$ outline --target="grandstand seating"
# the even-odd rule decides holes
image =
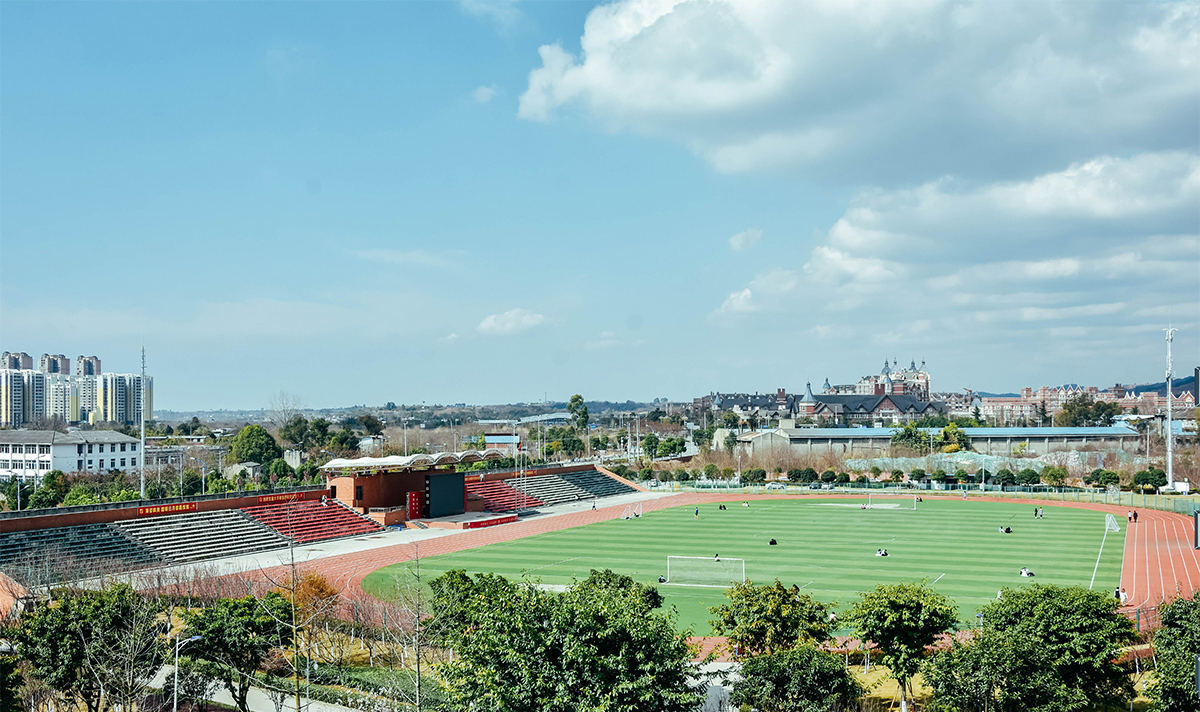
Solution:
[[[586,490],[596,497],[605,497],[630,493],[636,491],[633,487],[606,475],[596,470],[588,470],[579,472],[565,473],[560,476],[569,483]]]
[[[594,498],[593,494],[587,490],[569,482],[558,475],[552,474],[521,478],[513,478],[505,481],[511,486],[542,501],[545,505],[549,505]]]
[[[230,556],[234,556],[287,547],[289,543],[284,536],[238,510],[213,511],[133,519],[117,522],[113,526],[155,553],[164,561],[177,564]]]
[[[512,511],[522,507],[536,507],[545,504],[541,500],[531,495],[522,493],[503,481],[495,481],[491,482],[467,482],[468,496],[475,496],[485,501],[487,510],[494,512]]]
[[[297,543],[306,543],[378,532],[384,529],[381,525],[334,500],[329,500],[327,505],[317,501],[305,501],[249,507],[242,511],[285,536],[294,538]]]
[[[0,534],[0,568],[15,579],[26,582],[56,580],[70,569],[85,567],[91,573],[131,569],[158,563],[160,560],[156,553],[124,535],[120,530],[109,524],[83,525],[22,531]]]

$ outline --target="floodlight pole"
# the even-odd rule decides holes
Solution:
[[[145,470],[146,460],[145,429],[146,401],[145,349],[143,345],[141,352],[141,402],[140,429],[141,466],[139,479],[140,483],[139,497],[142,501],[146,499],[146,485]]]
[[[1173,335],[1178,329],[1172,328],[1165,328],[1167,347],[1166,392],[1167,402],[1166,425],[1166,465],[1167,487],[1176,489],[1173,476],[1173,433],[1172,429],[1173,411],[1173,395],[1172,391],[1173,371],[1172,349]]]

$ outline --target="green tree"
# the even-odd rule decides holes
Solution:
[[[20,712],[21,706],[19,691],[23,681],[23,677],[18,667],[19,661],[17,657],[11,656],[0,656],[0,712]]]
[[[333,435],[329,437],[327,445],[332,451],[342,453],[358,451],[359,438],[350,430],[344,429],[334,433]]]
[[[916,583],[903,582],[898,584],[880,584],[870,591],[863,593],[847,612],[846,621],[862,640],[874,642],[881,649],[883,662],[900,685],[902,710],[907,710],[907,700],[912,695],[911,680],[919,670],[926,648],[935,642],[938,635],[953,630],[957,620],[957,609],[948,598],[938,593],[926,582]]]
[[[1123,412],[1121,406],[1114,402],[1097,401],[1087,394],[1080,393],[1068,399],[1063,405],[1062,409],[1054,418],[1054,423],[1059,426],[1070,427],[1105,426],[1111,425],[1115,417]]]
[[[330,421],[323,418],[314,418],[308,425],[307,437],[313,446],[322,447],[327,445],[329,438],[329,433]]]
[[[726,435],[723,445],[726,452],[732,454],[737,443],[737,434],[731,432]]]
[[[724,592],[728,602],[708,610],[718,617],[710,622],[716,635],[728,636],[730,647],[742,655],[754,656],[788,650],[799,645],[822,643],[829,640],[832,628],[827,607],[808,595],[801,593],[797,586],[786,587],[777,578],[772,585],[755,586],[751,581],[736,583]]]
[[[53,600],[39,603],[32,614],[19,620],[15,637],[21,656],[30,662],[30,674],[51,688],[82,704],[90,712],[98,712],[105,704],[124,709],[134,708],[148,690],[149,683],[164,661],[166,628],[158,600],[144,598],[126,584],[114,584],[102,590],[56,591]]]
[[[253,462],[265,464],[282,456],[282,450],[271,435],[261,425],[252,424],[244,427],[233,439],[231,446],[231,455],[234,462]]]
[[[1147,489],[1156,489],[1166,486],[1167,482],[1166,475],[1164,471],[1154,467],[1150,467],[1149,469],[1137,472],[1134,476],[1133,483],[1144,490]]]
[[[713,463],[707,463],[703,469],[704,475],[706,479],[717,479],[719,471],[719,469],[717,465]]]
[[[902,427],[893,431],[891,438],[891,445],[905,448],[919,454],[927,454],[930,450],[930,438],[927,433],[919,428],[916,422],[910,421],[905,423]]]
[[[1017,481],[1016,476],[1012,471],[1007,468],[1002,468],[995,473],[994,481],[999,484],[1005,486],[1015,485]]]
[[[381,434],[384,429],[382,422],[376,417],[370,414],[365,414],[357,418],[357,423],[363,427],[367,434],[373,436]]]
[[[738,427],[739,423],[739,419],[737,415],[730,411],[725,411],[721,417],[721,422],[726,429],[734,429]]]
[[[211,663],[216,676],[233,697],[240,712],[248,712],[247,695],[253,681],[253,674],[262,664],[271,650],[289,645],[292,641],[292,610],[289,601],[277,592],[270,592],[260,598],[251,596],[239,599],[219,599],[209,607],[194,611],[183,611],[182,616],[186,625],[183,637],[202,636],[187,647],[190,658]]]
[[[513,584],[497,576],[478,575],[472,584],[463,572],[446,573],[455,580],[446,586],[436,580],[430,587],[452,595],[437,602],[453,612],[435,617],[431,624],[442,625],[441,640],[455,651],[454,659],[438,667],[449,701],[458,708],[500,712],[602,710],[614,712],[637,712],[648,709],[678,711],[693,710],[703,698],[700,687],[690,680],[692,651],[684,634],[676,631],[674,613],[656,613],[645,586],[610,572],[599,572],[559,593],[546,591],[528,583]]]
[[[765,469],[759,468],[750,468],[742,472],[742,481],[749,483],[758,483],[765,482],[766,477],[766,473]]]
[[[296,414],[290,419],[280,428],[279,433],[281,438],[289,442],[300,445],[304,444],[308,436],[309,430],[309,421],[299,414]]]
[[[1056,487],[1060,487],[1064,485],[1068,475],[1068,471],[1065,467],[1052,465],[1044,468],[1040,474],[1041,480],[1047,484]]]
[[[1030,468],[1026,468],[1017,473],[1016,479],[1018,483],[1022,485],[1029,486],[1040,484],[1041,480],[1040,474],[1036,471]]]
[[[660,442],[658,437],[653,433],[651,433],[642,439],[642,449],[645,456],[652,459],[658,455],[658,447]]]
[[[742,662],[738,678],[733,684],[731,700],[735,705],[745,706],[765,712],[838,712],[857,708],[856,702],[865,691],[841,660],[810,645],[805,645],[773,653],[752,657]]]
[[[1079,691],[1070,689],[1055,673],[1053,660],[1048,652],[1035,641],[1010,632],[988,629],[970,643],[956,642],[950,650],[934,656],[923,668],[924,682],[933,689],[934,707],[941,712],[1067,712],[1085,707],[1089,704]]]
[[[1148,696],[1153,700],[1155,712],[1195,712],[1198,693],[1195,682],[1194,665],[1195,656],[1200,653],[1200,601],[1181,597],[1160,609],[1162,627],[1155,634],[1153,641],[1157,659],[1157,675],[1148,690]]]
[[[293,469],[284,459],[280,458],[273,461],[265,468],[269,474],[274,476],[278,479],[289,477],[295,473]]]
[[[64,506],[78,506],[98,504],[100,500],[91,486],[87,484],[77,484],[68,492],[63,501]]]
[[[1115,662],[1123,646],[1136,638],[1133,622],[1117,612],[1119,602],[1106,593],[1073,586],[1036,584],[1027,588],[1005,589],[1001,598],[980,610],[989,629],[1035,642],[1044,650],[1058,678],[1066,688],[1078,691],[1089,704],[1124,704],[1131,698],[1132,688],[1127,669]]]

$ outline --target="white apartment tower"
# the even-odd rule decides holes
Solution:
[[[100,359],[94,356],[85,357],[81,355],[76,357],[74,376],[96,376],[101,375],[101,363]]]

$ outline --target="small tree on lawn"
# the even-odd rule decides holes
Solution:
[[[857,702],[865,691],[841,660],[810,645],[804,645],[779,652],[752,657],[742,662],[738,678],[733,684],[731,700],[735,705],[747,705],[762,712],[839,712],[858,709]]]
[[[739,654],[752,656],[787,650],[803,644],[819,644],[829,639],[832,628],[828,609],[809,595],[800,593],[798,586],[785,587],[777,578],[772,585],[755,586],[752,582],[736,583],[725,591],[727,603],[708,609],[718,617],[710,622],[716,634],[728,636],[730,647]]]
[[[907,712],[908,698],[912,695],[911,680],[919,670],[927,646],[932,645],[939,635],[953,629],[957,620],[957,609],[948,598],[938,593],[925,582],[917,583],[903,582],[895,585],[880,584],[873,590],[863,593],[848,611],[846,619],[863,641],[873,642],[881,649],[883,662],[900,685],[902,712]]]

